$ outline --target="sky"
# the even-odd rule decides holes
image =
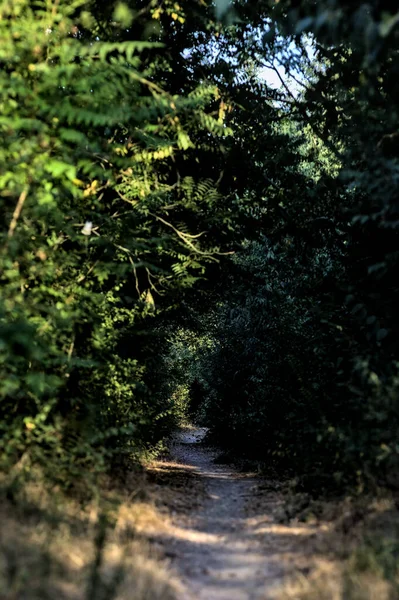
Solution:
[[[281,82],[279,79],[277,74],[270,68],[264,67],[259,70],[259,75],[261,79],[265,80],[267,84],[271,87],[278,89],[281,87]],[[281,66],[276,66],[277,69],[284,80],[286,79],[286,73],[285,69]]]
[[[277,55],[274,61],[274,66],[292,93],[297,96],[300,90],[303,89],[301,85],[296,82],[286,71],[284,67],[279,63],[279,59],[281,60],[282,56],[278,54]],[[259,69],[259,76],[272,88],[279,89],[283,86],[276,72],[270,67],[264,67]],[[315,50],[311,40],[305,40],[305,46],[309,59],[312,60],[315,58]],[[298,81],[304,81],[303,76],[299,71],[293,69],[293,74]],[[295,44],[291,43],[288,47],[287,51],[291,50],[294,54],[295,50]]]

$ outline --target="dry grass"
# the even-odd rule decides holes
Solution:
[[[286,583],[278,595],[278,600],[342,600],[341,574],[336,566],[327,563],[315,568],[309,577],[299,574],[294,578]]]
[[[331,564],[327,563],[313,570],[309,577],[301,576],[286,584],[282,592],[278,596],[279,600],[393,600],[397,597],[393,586],[379,575],[371,573],[358,573],[345,571],[345,568],[337,564]]]
[[[185,515],[188,523],[192,509],[201,504],[204,493],[203,482],[194,471],[166,459],[152,462],[142,473],[125,473],[122,481],[103,480],[96,500],[84,503],[82,499],[67,497],[56,489],[49,491],[36,473],[31,484],[25,485],[21,493],[10,501],[0,498],[0,600],[176,600],[184,594],[178,577],[165,558],[168,553],[168,541],[181,535],[189,542],[190,528],[185,526]],[[258,542],[267,544],[273,562],[273,552],[279,566],[283,565],[288,578],[280,588],[272,592],[272,580],[267,582],[267,598],[273,597],[279,600],[399,600],[399,528],[398,499],[385,494],[378,498],[348,498],[332,501],[314,501],[305,494],[294,495],[273,483],[260,485],[253,490],[246,520]],[[183,525],[181,530],[177,530],[174,512]]]
[[[41,472],[31,473],[30,481],[8,500],[4,493],[0,498],[0,600],[174,600],[181,595],[181,583],[165,558],[165,542],[172,533],[171,515],[176,512],[187,515],[200,501],[202,488],[197,475],[165,458],[151,462],[141,471],[124,472],[120,478],[103,478],[91,499],[87,501],[87,490],[76,487],[73,494],[66,495],[56,488],[50,490],[41,477]],[[0,480],[0,490],[7,490],[7,480]]]
[[[387,580],[380,574],[369,572],[360,573],[349,568],[345,565],[327,563],[314,569],[309,577],[299,576],[286,584],[278,595],[278,600],[397,600],[397,586]]]
[[[277,600],[399,600],[399,515],[394,498],[387,493],[379,498],[348,498],[338,501],[310,503],[305,512],[299,513],[293,519],[314,524],[316,533],[311,539],[305,540],[300,552],[301,558],[307,556],[307,568],[302,570],[307,574],[296,571],[276,593]]]
[[[23,494],[11,501],[2,498],[0,512],[0,600],[104,600],[175,600],[180,593],[180,583],[160,551],[147,540],[152,537],[167,535],[168,519],[157,506],[154,484],[147,484],[145,475],[130,474],[124,487],[105,481],[100,497],[85,504],[54,490],[50,493],[37,476],[36,483],[24,487]]]

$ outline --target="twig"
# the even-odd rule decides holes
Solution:
[[[149,214],[166,225],[172,228],[178,235],[180,237],[185,240],[188,239],[197,239],[206,233],[205,231],[195,235],[186,233],[180,231],[170,223],[165,220],[161,217],[150,212]]]
[[[29,187],[26,187],[21,193],[17,202],[8,231],[8,238],[11,238],[13,235],[19,218],[25,201],[28,195]]]
[[[73,335],[71,343],[69,348],[68,351],[67,358],[68,356],[68,362],[70,362],[73,354],[75,340],[75,336]]]
[[[196,235],[193,235],[182,232],[173,225],[159,216],[153,213],[149,212],[150,215],[172,229],[178,236],[183,242],[183,243],[196,253],[201,255],[206,256],[213,261],[218,262],[214,256],[224,256],[231,255],[235,253],[234,251],[224,252],[206,252],[201,250],[195,246],[191,240],[197,239],[201,236],[207,232],[202,232]]]
[[[97,260],[89,269],[86,274],[80,274],[77,280],[77,283],[80,283],[86,279],[94,269],[97,265],[99,261]]]
[[[150,270],[149,271],[148,267],[145,267],[146,273],[147,271],[148,282],[150,286],[157,294],[162,295],[162,293],[157,289],[152,280],[152,278]]]
[[[139,287],[137,272],[135,264],[132,258],[130,253],[129,252],[128,257],[130,262],[132,266],[135,279],[135,285],[137,293],[139,298],[141,297],[141,293]]]
[[[322,133],[309,117],[306,112],[306,108],[302,106],[300,102],[298,102],[294,95],[287,85],[280,73],[273,63],[269,64],[263,65],[273,70],[277,75],[282,85],[288,94],[293,100],[294,104],[304,119],[310,126],[312,130],[317,136],[325,145],[335,156],[338,160],[342,160],[342,155],[332,142]]]

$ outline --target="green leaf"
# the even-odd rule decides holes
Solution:
[[[51,159],[46,165],[45,169],[54,177],[59,179],[64,176],[72,182],[76,177],[76,168],[71,164],[55,159]]]
[[[190,138],[186,132],[182,130],[179,130],[178,135],[178,146],[183,150],[187,150],[188,148],[193,146],[192,142],[191,142]]]
[[[129,28],[133,20],[133,14],[127,5],[123,2],[118,2],[115,8],[113,16],[114,20],[120,23],[123,28]]]

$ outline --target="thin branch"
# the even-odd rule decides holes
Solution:
[[[139,298],[141,297],[141,292],[140,292],[138,279],[136,267],[132,257],[130,253],[129,252],[128,257],[130,262],[132,266],[135,279],[135,285],[137,293]]]
[[[94,269],[97,265],[99,261],[97,260],[89,269],[85,275],[81,274],[77,280],[77,283],[80,283],[86,279]]]
[[[29,188],[30,187],[26,187],[21,193],[18,199],[12,218],[9,228],[8,233],[8,238],[11,238],[13,235],[24,204],[28,194]]]
[[[75,335],[73,335],[71,343],[67,354],[68,362],[70,362],[72,357],[74,348],[75,340]]]
[[[225,256],[235,254],[235,251],[223,252],[205,252],[197,248],[190,240],[195,239],[203,235],[205,232],[195,235],[186,234],[180,231],[174,226],[170,223],[165,220],[161,217],[150,212],[149,214],[161,222],[175,231],[175,232],[183,242],[197,254],[203,255],[216,262],[218,261],[213,256]]]
[[[299,80],[292,72],[292,71],[287,69],[285,65],[280,61],[279,60],[279,64],[284,67],[289,77],[291,77],[297,84],[301,86],[308,92],[312,89],[311,88],[307,86],[304,82]]]
[[[205,231],[202,232],[198,234],[194,235],[182,232],[175,227],[170,223],[165,220],[161,217],[150,212],[149,214],[166,225],[172,228],[178,235],[180,237],[183,239],[197,239],[206,233]]]
[[[149,267],[145,267],[145,269],[147,273],[148,278],[148,282],[151,288],[159,295],[163,295],[156,287],[152,280],[152,278],[150,270],[147,268]]]
[[[264,65],[272,69],[277,75],[282,85],[290,97],[293,99],[294,103],[305,120],[310,126],[312,130],[326,146],[335,156],[338,160],[342,160],[343,157],[339,151],[328,139],[314,124],[307,114],[305,108],[297,100],[292,92],[289,88],[278,70],[275,65],[269,63],[269,65]]]
[[[139,287],[139,285],[136,266],[133,260],[131,250],[120,245],[115,243],[112,243],[115,247],[119,249],[128,254],[128,258],[132,266],[135,279],[135,286],[139,297],[140,299],[141,293]]]
[[[140,202],[137,200],[131,200],[127,198],[127,197],[123,195],[116,189],[115,190],[116,192],[120,198],[129,204],[133,206],[137,205]]]
[[[131,78],[134,79],[163,96],[165,96],[171,99],[173,105],[173,101],[172,97],[168,94],[160,87],[149,80],[141,76],[133,71],[129,72]]]

